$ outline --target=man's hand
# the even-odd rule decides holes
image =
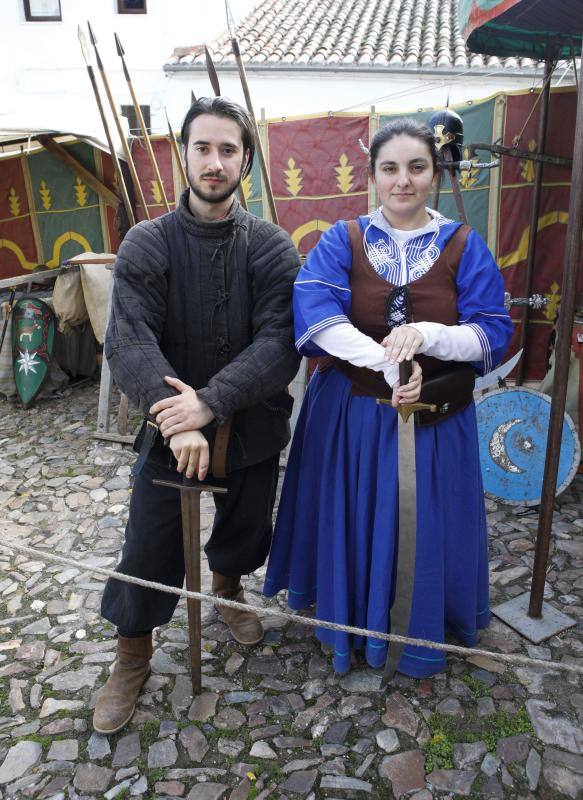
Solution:
[[[411,377],[408,383],[402,388],[398,382],[393,386],[392,397],[392,405],[395,409],[401,404],[409,404],[419,401],[422,379],[422,371],[420,365],[415,361],[412,362],[413,369]]]
[[[187,478],[191,478],[196,474],[200,481],[204,480],[207,474],[209,466],[209,448],[207,440],[200,431],[188,431],[174,434],[170,439],[170,448],[178,463],[177,467],[177,471],[181,473],[185,472]]]
[[[165,381],[181,393],[157,402],[150,408],[150,414],[154,416],[164,438],[168,438],[180,432],[200,430],[214,419],[214,414],[206,403],[199,399],[195,390],[177,378],[166,376]]]
[[[391,332],[381,343],[385,348],[385,360],[389,361],[391,364],[403,362],[405,360],[411,360],[423,342],[423,335],[416,329],[408,325],[402,325],[394,328]]]

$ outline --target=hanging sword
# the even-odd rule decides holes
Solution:
[[[415,427],[414,418],[410,420],[414,412],[421,410],[435,411],[437,406],[418,402],[410,404],[400,404],[397,410],[398,416],[397,442],[398,448],[398,535],[397,566],[394,599],[390,612],[390,634],[408,636],[413,593],[415,568],[417,525]],[[411,322],[411,305],[408,287],[402,286],[394,289],[387,300],[385,319],[390,328]],[[402,655],[404,644],[390,641],[382,683],[383,688],[393,678]],[[399,381],[401,386],[405,386],[409,381],[412,373],[412,361],[405,361],[399,364]],[[391,401],[379,399],[378,402],[390,403]]]

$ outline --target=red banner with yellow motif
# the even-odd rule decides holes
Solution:
[[[562,291],[562,278],[566,231],[569,214],[571,167],[545,164],[543,168],[543,179],[538,218],[532,289],[532,293],[542,294],[549,302],[540,310],[530,309],[526,349],[525,375],[530,379],[541,379],[545,372],[549,339],[558,310]],[[535,161],[507,157],[502,159],[499,199],[499,211],[497,261],[504,278],[506,289],[514,297],[524,297],[535,172]],[[537,148],[540,106],[537,93],[506,95],[503,143],[507,146],[514,144],[523,152],[535,152]],[[572,90],[551,92],[545,150],[547,154],[568,159],[572,158],[576,107],[576,93]],[[511,347],[512,354],[517,349],[520,338],[522,309],[514,307],[511,312],[516,328]]]
[[[321,117],[311,117],[269,123],[267,127],[270,175],[280,223],[290,234],[301,254],[305,254],[314,246],[322,232],[339,219],[351,219],[368,211],[367,160],[359,144],[359,140],[368,145],[369,133],[369,116],[326,115]]]

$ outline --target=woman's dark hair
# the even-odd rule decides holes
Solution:
[[[400,135],[404,135],[421,140],[426,144],[430,152],[434,170],[436,172],[440,169],[438,158],[434,134],[429,127],[423,124],[409,118],[398,118],[386,124],[374,135],[370,147],[369,155],[371,172],[374,175],[376,163],[379,151],[382,146],[393,138]]]
[[[209,114],[230,119],[237,123],[241,131],[243,150],[250,154],[242,176],[244,178],[251,172],[255,150],[255,136],[253,123],[246,110],[237,104],[221,96],[211,98],[203,97],[196,99],[189,109],[183,121],[181,131],[181,141],[186,150],[188,144],[191,122],[200,115]]]

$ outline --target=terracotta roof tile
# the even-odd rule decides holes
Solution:
[[[402,67],[428,69],[454,67],[458,69],[531,69],[534,63],[527,59],[499,59],[471,53],[467,50],[460,33],[457,17],[458,0],[297,0],[293,3],[283,0],[263,0],[237,27],[237,35],[244,60],[247,64],[337,66],[360,65],[385,69]],[[234,64],[229,35],[225,34],[210,46],[215,64]],[[177,47],[167,65],[204,65],[204,56],[191,47],[182,55]]]

